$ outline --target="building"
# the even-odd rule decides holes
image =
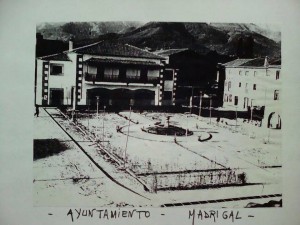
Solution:
[[[216,63],[207,55],[202,55],[190,49],[186,48],[180,49],[163,49],[155,51],[154,53],[160,56],[165,58],[167,68],[170,68],[168,73],[172,73],[170,70],[174,69],[173,74],[176,74],[176,81],[173,92],[173,104],[180,105],[190,105],[190,100],[191,98],[195,99],[197,96],[199,99],[200,92],[205,93],[210,93],[212,85],[215,79],[216,73]],[[171,77],[171,74],[167,76]],[[198,102],[200,100],[194,100]]]
[[[269,62],[268,58],[243,59],[237,59],[224,64],[223,65],[225,69],[224,91],[223,100],[223,108],[227,110],[248,111],[255,109],[264,108],[264,118],[263,122],[269,127],[275,126],[280,129],[281,125],[281,103],[280,98],[282,81],[281,72],[281,62],[277,61]],[[275,125],[271,124],[275,123]]]
[[[173,91],[173,81],[166,85],[168,79],[164,79],[165,66],[163,57],[157,55],[133,46],[109,41],[100,41],[100,42],[77,48],[73,48],[73,42],[69,42],[69,50],[64,52],[47,56],[37,58],[36,79],[36,104],[45,106],[72,105],[95,105],[97,100],[97,96],[99,96],[99,104],[110,106],[147,105],[163,105],[164,88]],[[170,79],[174,79],[173,75]]]

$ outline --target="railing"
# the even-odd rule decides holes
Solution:
[[[85,73],[85,81],[90,82],[115,82],[134,83],[150,83],[155,85],[158,84],[159,80],[158,77],[148,77],[145,79],[144,77],[144,79],[139,76],[130,76],[122,77],[114,75],[105,75],[95,74]]]

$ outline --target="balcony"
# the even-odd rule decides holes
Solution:
[[[159,78],[157,77],[148,77],[143,79],[143,78],[135,76],[130,76],[122,77],[115,75],[105,75],[97,74],[85,73],[85,81],[88,82],[94,82],[92,83],[99,82],[114,82],[131,83],[140,83],[157,85],[159,82]]]

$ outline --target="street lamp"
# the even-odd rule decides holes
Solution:
[[[237,131],[237,106],[234,108],[236,109],[235,113],[236,119],[236,127],[235,125]]]
[[[193,96],[194,88],[192,85],[192,91],[190,101],[190,115],[192,113],[193,103]]]
[[[129,134],[130,127],[131,117],[131,102],[129,106],[130,106],[130,108],[129,121],[127,135],[126,139],[126,143],[124,153],[124,169],[126,169],[126,161],[127,153],[127,149]]]
[[[97,139],[99,139],[99,132],[98,134],[99,128],[99,96],[96,96],[97,102],[96,101],[97,109],[96,113],[97,117],[97,126],[96,130],[97,134]]]
[[[209,106],[210,114],[210,125],[211,123],[211,117],[212,103],[212,96],[210,96],[210,108]]]
[[[106,106],[104,106],[103,120],[103,146],[104,144],[104,124],[105,112]]]
[[[96,108],[97,112],[97,119],[99,115],[98,116],[99,110],[99,96],[96,96],[97,102],[96,100],[96,104],[97,110]]]
[[[186,138],[188,134],[188,114],[186,114],[187,116],[186,120],[187,118],[187,123],[186,134]]]
[[[200,95],[199,106],[199,120],[201,115],[202,101],[202,91],[200,91]]]

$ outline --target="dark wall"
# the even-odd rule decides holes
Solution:
[[[57,40],[51,40],[43,39],[43,36],[39,33],[37,33],[36,36],[36,57],[40,57],[49,55],[64,52],[62,51],[68,50],[69,46],[69,43]]]
[[[223,95],[223,91],[219,89],[219,87],[216,82],[218,66],[218,63],[224,63],[233,60],[233,58],[226,55],[220,55],[216,52],[212,51],[205,55],[198,54],[197,52],[191,50],[187,50],[170,56],[169,61],[170,66],[174,68],[179,69],[177,77],[177,86],[176,99],[178,104],[188,104],[189,102],[190,96],[199,96],[200,91],[207,94],[212,95],[217,99],[219,106]]]

